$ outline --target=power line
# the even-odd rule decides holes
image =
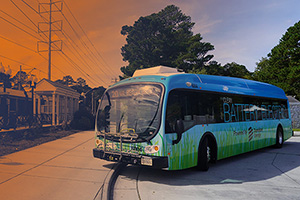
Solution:
[[[40,38],[37,37],[33,35],[27,31],[21,28],[8,20],[0,16],[0,18],[7,22],[8,23],[21,30],[27,34],[39,40]]]
[[[64,2],[66,7],[69,11],[73,18],[76,22],[84,34],[85,36],[88,40],[94,49],[97,53],[98,55],[103,61],[108,68],[110,70],[109,66],[102,56],[91,41],[90,39],[80,24],[73,14],[69,7],[68,6],[64,0]],[[112,71],[111,72],[114,74]]]
[[[26,18],[36,27],[38,26],[27,16],[25,12],[23,12],[21,8],[19,8],[13,0],[9,0],[12,2],[10,3],[14,3],[13,4]]]
[[[21,24],[34,32],[36,32],[36,31],[22,22],[10,15],[2,10],[0,10],[0,12],[1,12],[13,19]]]
[[[34,67],[30,65],[24,63],[13,59],[2,55],[0,55],[0,57],[5,58],[6,59],[17,63],[31,68],[31,69],[35,68],[35,69],[43,73],[47,74],[47,73],[41,70],[40,69],[36,69],[36,67]]]
[[[70,41],[71,40],[78,48],[84,54],[90,59],[78,46],[74,40],[64,31],[61,32],[71,45],[72,47],[80,57],[89,69],[93,70],[89,64],[87,62],[81,55],[78,51]],[[71,62],[73,66],[75,66],[77,68],[79,67],[80,69],[79,71],[85,75],[88,75],[88,77],[93,78],[85,72],[84,71],[84,70],[80,68],[75,62],[68,57],[70,61],[69,63]],[[78,34],[68,20],[69,25],[71,26],[73,31],[74,31],[77,36],[78,37],[80,38]],[[66,46],[74,56],[78,59],[70,48],[65,44]],[[102,79],[103,78],[99,77],[96,73],[96,77],[97,75],[99,79],[105,83]],[[62,53],[66,56],[67,56],[63,51]],[[43,6],[41,7],[45,10],[46,10]],[[41,17],[45,20],[45,19],[42,15]],[[36,1],[40,2],[38,0]],[[58,37],[61,39],[59,36]],[[103,73],[105,73],[104,71]],[[87,74],[84,74],[85,73]]]
[[[76,52],[85,64],[86,65],[92,70],[91,66],[88,63],[84,58],[78,51],[77,49],[79,49],[92,63],[93,61],[86,55],[88,54],[85,54],[72,38],[64,31],[62,29],[62,32],[61,32],[64,37],[65,37],[72,47]],[[65,44],[66,46],[74,56],[78,59],[78,57],[76,57],[72,50]],[[73,42],[77,47],[76,49],[73,44]],[[41,16],[44,20],[45,22],[45,18]],[[60,36],[58,36],[60,40],[61,40]],[[54,17],[53,19],[55,20]],[[98,74],[97,76],[99,77]],[[71,39],[71,43],[70,41]]]
[[[70,63],[78,70],[82,73],[82,75],[86,77],[86,79],[93,83],[95,85],[96,85],[98,84],[94,82],[95,81],[98,82],[97,81],[88,74],[81,69],[73,60],[62,51],[62,54],[66,57],[62,57],[69,63]],[[91,79],[94,79],[94,81],[93,80]],[[103,83],[105,83],[104,81]]]
[[[74,44],[70,43],[73,49],[74,49],[81,59],[82,60],[81,63],[86,65],[90,70],[94,70],[92,68],[86,61],[83,57],[77,50],[73,45]],[[73,52],[68,46],[66,43],[65,45],[76,58],[79,60],[78,57],[76,57],[76,56]],[[100,80],[101,78],[98,74],[95,74]]]
[[[34,11],[34,12],[38,14],[38,11],[37,11],[25,1],[23,0],[21,0],[21,1]]]
[[[91,57],[91,58],[82,51],[82,48],[78,47],[78,46],[76,42],[72,40],[72,39],[65,31],[61,32],[68,41],[72,47],[80,57],[83,60],[80,62],[84,62],[89,68],[89,69],[93,70],[91,66],[88,63],[83,57],[81,53],[79,53],[77,49],[78,49],[87,57],[90,61],[98,66],[96,62],[93,62],[94,58]],[[66,54],[63,52],[61,53],[65,56],[61,56],[70,64],[85,76],[89,80],[95,84],[96,80],[87,73],[78,65]],[[63,13],[62,14],[68,23],[75,34],[79,39],[84,47],[96,57],[94,53],[90,50],[87,44],[83,41],[82,40],[79,35]],[[41,14],[25,1],[23,0],[22,1],[23,3],[36,13],[46,22],[49,22]],[[11,0],[11,1],[22,13],[34,26],[38,28],[38,26],[27,16],[25,12],[21,9]],[[56,65],[51,64],[61,72],[65,74],[64,72],[60,70],[61,69],[55,66]],[[70,52],[73,53],[76,58],[78,58],[79,57],[75,55],[71,49],[69,47]],[[102,77],[97,77],[105,84],[107,83],[100,78]],[[45,36],[48,40],[49,38],[46,34],[42,32]],[[39,53],[38,54],[46,60],[46,58]],[[74,43],[78,48],[76,49],[73,45]],[[75,19],[76,20],[74,16],[71,12],[69,8],[68,9]],[[39,32],[39,36],[43,38],[41,34]],[[105,72],[100,68],[103,73],[106,74],[106,72]],[[42,6],[45,11],[46,9]],[[38,0],[36,2],[40,3]],[[80,25],[77,20],[78,25],[79,24],[80,27]],[[38,39],[40,38],[34,37]],[[55,43],[54,45],[57,47]],[[99,61],[98,59],[95,60]],[[83,31],[82,27],[81,28]],[[84,34],[87,36],[85,33]],[[71,40],[72,42],[69,41]]]
[[[14,1],[10,0],[13,4],[27,19],[37,28],[38,28],[38,27],[24,11],[19,7],[17,5]],[[38,14],[38,12],[31,6],[26,2],[23,0],[21,1],[30,8],[36,13]],[[66,75],[66,73],[61,70],[60,69],[60,68],[53,64],[50,65],[52,65],[58,70],[64,74]],[[33,51],[38,54],[43,58],[47,60],[46,58],[36,51]],[[41,32],[46,38],[47,39],[48,39],[47,35],[43,32]],[[44,39],[42,35],[38,32],[39,35]],[[14,19],[18,21],[19,22],[18,20],[12,17]],[[21,46],[25,48],[22,44]],[[8,15],[7,12],[6,14]],[[9,41],[12,42],[14,41]],[[54,45],[56,46],[55,43]],[[32,28],[31,30],[33,30]],[[18,45],[20,45],[19,43]]]
[[[17,61],[15,60],[2,55],[0,55],[0,57],[3,57],[4,58],[12,61],[23,65],[26,66],[34,68],[34,67],[27,64],[23,63],[19,61]]]
[[[59,71],[65,75],[68,75],[64,72],[58,67],[52,63],[51,65],[54,67]],[[48,59],[41,54],[39,52],[38,54],[47,61]],[[47,74],[47,73],[46,72],[46,74]]]
[[[82,39],[75,29],[64,14],[63,12],[61,13],[62,15],[65,19],[71,28],[74,32],[77,37],[83,45],[91,54],[92,55],[96,58],[95,53],[94,55],[94,51],[93,53],[88,46]],[[100,68],[99,68],[105,75],[107,73],[105,72]],[[111,73],[112,73],[113,76],[114,74],[115,73],[110,72]],[[97,58],[96,60],[98,60]],[[78,24],[78,21],[77,22]]]
[[[0,39],[1,38],[10,42],[14,44],[22,47],[26,49],[34,52],[37,53],[36,51],[32,49],[20,44],[16,42],[6,38],[0,35]]]

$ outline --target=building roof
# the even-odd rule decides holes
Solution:
[[[80,94],[75,90],[69,87],[59,83],[51,81],[47,79],[43,79],[39,82],[38,82],[36,87],[35,92],[39,94],[45,93],[49,93],[53,94],[53,93],[66,96],[77,98],[79,98]]]
[[[24,93],[24,91],[20,90],[18,90],[10,88],[6,88],[6,92],[5,93],[3,87],[0,87],[0,95],[5,95],[17,97],[24,98],[26,97]],[[31,97],[31,93],[30,91],[26,91],[28,96],[28,98],[33,98]]]

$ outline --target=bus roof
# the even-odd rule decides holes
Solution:
[[[158,82],[163,83],[168,91],[174,89],[178,88],[187,89],[194,89],[206,91],[218,92],[225,93],[246,95],[251,96],[257,96],[271,98],[283,99],[287,99],[286,95],[282,89],[273,85],[261,82],[239,78],[232,77],[218,76],[212,75],[194,74],[182,73],[174,71],[168,71],[165,66],[162,68],[156,68],[156,71],[151,71],[147,69],[146,71],[137,73],[131,78],[126,79],[115,84],[114,86],[125,83],[136,82]]]

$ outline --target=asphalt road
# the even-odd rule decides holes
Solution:
[[[125,199],[160,200],[167,199],[165,200],[200,199],[244,199],[273,199],[289,199],[300,200],[300,134],[298,134],[287,141],[281,149],[268,148],[222,160],[211,166],[208,172],[203,172],[192,169],[177,171],[169,171],[157,170],[145,167],[127,166],[119,176],[115,184],[114,195],[115,200]]]

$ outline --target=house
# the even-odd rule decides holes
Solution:
[[[32,98],[31,94],[21,90],[19,90],[8,88],[0,87],[0,131],[2,128],[7,129],[12,128],[16,128],[18,125],[18,123],[23,123],[32,113]]]
[[[79,100],[80,94],[75,90],[62,84],[51,81],[47,79],[43,79],[37,83],[34,96],[33,114],[36,115],[47,116],[52,121],[52,125],[56,125],[60,124],[64,122],[69,122],[72,120],[74,112],[79,109]]]

